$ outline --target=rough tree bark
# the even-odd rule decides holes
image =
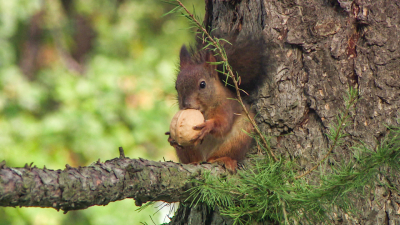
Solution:
[[[6,167],[4,160],[0,165],[0,206],[47,207],[66,211],[84,209],[96,205],[106,205],[111,202],[131,198],[135,199],[136,205],[140,206],[149,201],[182,202],[190,197],[187,191],[196,184],[192,181],[203,179],[204,171],[214,176],[219,176],[226,171],[221,167],[215,164],[187,165],[171,162],[156,162],[143,159],[132,159],[121,157],[107,161],[103,163],[99,161],[87,167],[74,168],[67,165],[65,170],[42,169],[26,165],[24,168],[16,168]]]
[[[254,97],[255,101],[254,105],[259,115],[257,119],[263,131],[272,137],[272,145],[277,155],[283,155],[297,161],[304,170],[313,166],[315,162],[326,154],[329,142],[326,136],[328,126],[334,122],[335,117],[344,106],[343,97],[350,85],[359,88],[361,98],[356,105],[356,112],[352,119],[352,125],[346,128],[347,137],[346,144],[362,141],[373,148],[387,132],[387,125],[399,125],[400,99],[400,0],[282,0],[214,1],[206,0],[206,8],[205,25],[221,33],[238,32],[242,34],[256,34],[262,32],[265,40],[270,44],[267,52],[269,59],[265,66],[269,78]],[[358,218],[350,218],[346,215],[339,215],[342,224],[399,224],[400,194],[391,192],[382,187],[378,187],[363,201],[357,202],[356,205],[362,216]],[[200,207],[192,208],[181,206],[171,224],[231,224],[231,221],[220,216],[217,211],[213,212]],[[351,157],[348,146],[335,150],[330,157],[332,163]],[[389,181],[399,189],[400,185],[398,179]],[[382,180],[389,179],[381,176]]]

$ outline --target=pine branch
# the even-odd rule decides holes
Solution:
[[[295,224],[300,221],[310,224],[323,224],[332,217],[332,207],[347,214],[357,214],[358,212],[352,211],[354,202],[366,197],[363,191],[373,189],[375,184],[382,184],[378,174],[390,173],[389,175],[397,174],[400,170],[400,127],[388,128],[389,132],[374,151],[365,145],[353,147],[355,161],[339,164],[332,168],[334,172],[321,176],[321,181],[314,185],[306,179],[295,179],[294,168],[298,166],[293,162],[282,160],[278,162],[269,162],[264,158],[250,160],[254,165],[247,165],[247,171],[237,173],[239,177],[230,177],[226,179],[216,178],[212,176],[205,176],[205,181],[192,189],[193,199],[205,203],[211,207],[218,206],[222,214],[230,217],[238,223],[253,223],[262,222],[268,219],[279,222],[279,224]],[[379,170],[384,167],[389,167],[390,170]]]

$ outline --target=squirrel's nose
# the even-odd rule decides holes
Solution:
[[[183,101],[183,108],[186,109],[193,107],[192,106],[190,103],[191,102],[185,101]]]

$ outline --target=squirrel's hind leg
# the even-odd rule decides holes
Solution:
[[[237,165],[237,160],[235,160],[229,157],[221,157],[219,158],[211,158],[207,160],[207,162],[212,163],[216,163],[224,165],[227,170],[233,173],[237,172],[236,171]]]

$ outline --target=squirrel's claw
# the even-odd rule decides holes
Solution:
[[[211,158],[207,160],[207,162],[212,163],[217,163],[224,166],[230,173],[236,173],[236,169],[238,164],[237,160],[235,160],[229,157],[222,157],[218,158]]]
[[[191,140],[194,144],[195,145],[201,144],[204,138],[207,134],[209,134],[212,129],[212,124],[207,122],[205,122],[203,123],[193,127],[194,130],[200,130],[199,134],[197,135],[192,139]]]
[[[172,146],[176,149],[182,148],[182,146],[177,143],[170,135],[170,132],[167,132],[164,134],[169,135],[168,140],[168,141],[170,144]]]
[[[206,126],[206,122],[203,123],[198,125],[197,125],[192,128],[195,130],[201,130]]]

